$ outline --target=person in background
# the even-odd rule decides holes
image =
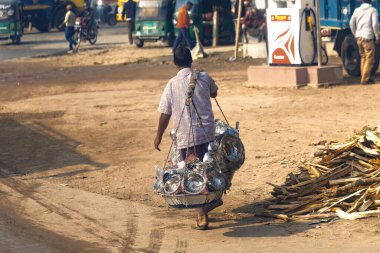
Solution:
[[[176,136],[177,142],[177,146],[180,152],[181,160],[185,161],[190,158],[196,156],[202,161],[204,156],[208,150],[209,142],[214,140],[215,133],[214,116],[212,108],[211,99],[216,97],[218,88],[213,79],[205,72],[198,73],[195,89],[193,95],[193,105],[190,104],[192,115],[186,111],[182,116],[182,111],[186,102],[188,89],[193,72],[192,67],[192,56],[189,48],[179,46],[175,48],[173,53],[174,63],[178,69],[178,74],[169,81],[162,95],[158,110],[160,114],[157,133],[154,143],[154,148],[160,151],[159,147],[164,133],[170,121],[173,116],[174,129],[177,129]],[[196,226],[194,228],[198,230],[204,230],[208,229],[208,213],[224,203],[220,200],[212,205],[198,209]],[[192,118],[196,118],[195,107],[202,120],[203,127],[198,124],[193,124],[193,138],[188,135],[192,122]]]
[[[123,21],[126,15],[127,29],[127,31],[129,43],[131,46],[133,43],[133,39],[132,34],[134,30],[135,26],[136,7],[137,5],[135,1],[133,0],[129,0],[124,4],[123,9],[122,15],[122,19]]]
[[[265,37],[265,29],[266,25],[265,18],[260,12],[257,8],[249,8],[243,20],[242,30],[244,35],[245,41],[245,43],[248,43],[248,34],[253,37],[256,37],[260,43]]]
[[[66,6],[66,12],[67,10],[63,24],[61,26],[65,25],[66,26],[65,35],[66,40],[69,42],[69,49],[68,53],[72,53],[74,48],[77,49],[77,43],[73,38],[75,31],[74,27],[75,25],[76,16],[72,10],[72,6],[70,4]]]
[[[184,40],[187,47],[191,48],[191,45],[189,35],[190,19],[188,13],[192,8],[194,3],[188,2],[186,4],[179,9],[178,14],[177,24],[176,25],[178,29],[178,34],[175,41],[173,45],[173,51],[179,46],[183,39]]]
[[[372,69],[374,64],[375,58],[376,45],[380,43],[378,24],[378,13],[376,9],[371,5],[372,0],[361,0],[361,6],[355,10],[351,18],[350,22],[350,26],[352,33],[356,38],[361,58],[361,84],[372,84],[376,82],[371,76]]]

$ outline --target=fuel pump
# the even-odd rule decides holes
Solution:
[[[315,0],[296,0],[292,1],[280,0],[268,0],[267,18],[268,38],[268,61],[270,65],[278,65],[287,66],[291,65],[300,66],[314,65],[317,64],[317,30],[315,7]]]

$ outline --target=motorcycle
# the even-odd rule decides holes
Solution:
[[[81,41],[89,41],[90,44],[93,45],[96,43],[98,34],[98,28],[99,28],[97,23],[96,20],[91,21],[87,20],[86,20],[82,17],[78,17],[76,18],[75,27],[75,32],[73,36],[74,40],[77,42],[78,48],[79,48]]]
[[[116,15],[116,10],[115,12],[116,6],[116,4],[106,4],[101,1],[99,1],[97,6],[95,9],[95,19],[99,22],[108,24],[109,26],[113,26],[117,24]]]

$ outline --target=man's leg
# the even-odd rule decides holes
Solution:
[[[132,28],[132,22],[128,20],[127,22],[126,20],[127,31],[128,41],[131,46],[132,42],[132,38],[131,40],[132,36],[132,31],[131,26]]]
[[[220,200],[215,203],[211,205],[197,209],[197,225],[201,227],[208,227],[208,213],[223,204],[223,202],[224,201]],[[204,156],[208,151],[208,149],[209,143],[204,143],[206,144],[199,145],[195,147],[198,157],[200,157],[202,161]]]
[[[245,41],[246,45],[248,42],[248,33],[247,28],[243,23],[242,28],[242,29]]]
[[[371,76],[371,74],[375,59],[375,44],[373,40],[368,40],[370,41],[365,41],[363,45],[366,57],[366,62],[365,62],[363,78],[367,84]]]
[[[77,43],[73,38],[73,36],[75,33],[74,27],[69,27],[68,30],[68,38],[70,45],[70,50],[72,50],[74,45],[77,45]]]
[[[362,38],[358,38],[357,41],[358,48],[360,56],[361,66],[361,83],[364,84],[364,72],[366,60],[366,57],[363,45],[363,40]]]
[[[71,35],[69,27],[66,27],[65,33],[65,37],[66,39],[69,43],[69,49],[72,50],[73,48],[72,42]]]
[[[187,148],[183,149],[180,150],[181,160],[185,161],[184,160],[190,155],[193,154],[199,158],[202,161],[205,155],[208,151],[208,147],[209,143],[203,143],[205,144],[198,145],[194,147],[190,147],[188,150]]]
[[[74,40],[73,36],[74,38],[75,33],[75,29],[76,28],[72,27],[71,32],[71,36],[70,37],[74,45],[77,45],[77,41],[75,40]]]
[[[130,43],[133,44],[133,33],[135,30],[135,21],[133,20],[131,20],[131,31],[130,36],[129,40],[130,38]]]
[[[179,29],[178,32],[178,34],[173,45],[173,51],[178,47],[181,42],[183,38],[182,29]]]
[[[187,46],[191,49],[193,48],[193,46],[190,39],[189,29],[187,28],[183,28],[183,36],[185,40]]]
[[[208,213],[220,206],[223,205],[223,201],[221,199],[212,205],[207,206],[202,208],[197,209],[197,226],[200,227],[208,228]]]

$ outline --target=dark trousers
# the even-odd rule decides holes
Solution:
[[[69,43],[69,49],[71,50],[73,49],[73,45],[76,45],[77,43],[73,38],[73,36],[75,32],[74,27],[66,27],[65,36],[66,39]]]
[[[129,44],[133,44],[133,39],[132,34],[134,30],[135,22],[134,20],[127,20],[127,34],[128,36]]]
[[[178,34],[173,45],[173,50],[175,50],[181,43],[184,39],[185,46],[191,48],[191,46],[189,34],[189,29],[187,28],[180,28],[182,29],[178,29]]]
[[[184,161],[189,155],[193,154],[197,157],[202,161],[204,157],[204,155],[208,152],[208,148],[209,144],[207,141],[207,143],[201,144],[194,147],[190,147],[189,149],[185,148],[180,150],[181,160]]]

